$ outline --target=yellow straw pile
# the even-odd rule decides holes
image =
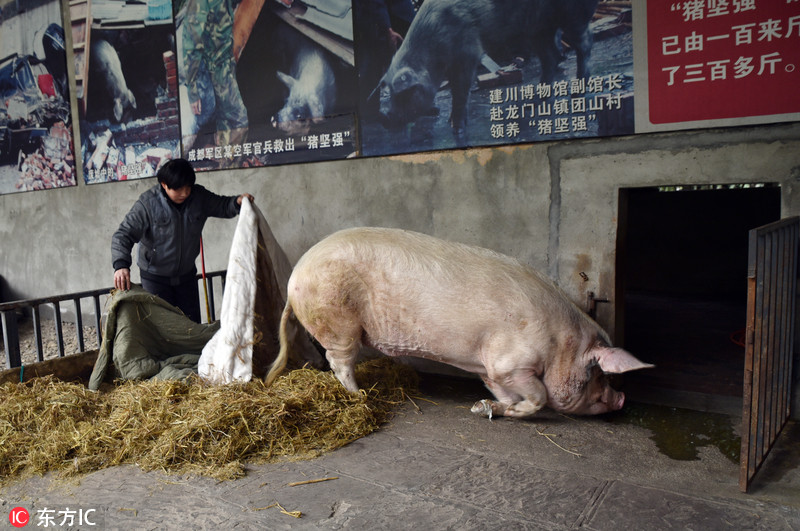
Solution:
[[[135,464],[144,470],[160,469],[168,472],[198,474],[222,480],[243,476],[245,462],[266,462],[283,458],[304,459],[338,448],[375,430],[390,418],[394,409],[417,384],[415,371],[385,358],[362,362],[357,368],[357,380],[362,390],[359,394],[349,394],[331,373],[310,369],[298,369],[285,374],[268,388],[260,381],[212,387],[196,377],[187,382],[171,381],[123,382],[107,393],[93,393],[80,384],[61,382],[52,377],[37,378],[25,383],[0,385],[0,483],[18,477],[55,471],[65,478],[121,464]]]

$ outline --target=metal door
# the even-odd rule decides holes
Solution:
[[[791,414],[792,360],[794,351],[795,305],[798,267],[798,239],[800,235],[800,217],[793,217],[749,231],[748,298],[740,470],[740,489],[745,493]]]

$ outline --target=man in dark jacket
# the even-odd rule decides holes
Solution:
[[[115,270],[114,285],[116,289],[126,290],[130,289],[131,252],[134,244],[139,243],[138,264],[143,288],[182,310],[188,317],[197,322],[201,320],[195,261],[200,252],[200,239],[203,227],[208,217],[232,218],[238,214],[243,198],[253,199],[252,195],[220,196],[195,183],[195,173],[190,163],[183,159],[175,159],[164,164],[157,174],[158,184],[143,193],[127,214],[112,238],[111,247],[112,263]]]

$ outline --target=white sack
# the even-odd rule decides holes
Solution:
[[[270,364],[278,355],[280,318],[285,304],[288,280],[292,270],[291,264],[275,238],[265,218],[256,205],[244,198],[230,252],[227,274],[220,315],[221,328],[206,345],[199,360],[198,371],[201,377],[214,384],[223,384],[235,381],[248,381],[252,378],[265,376]],[[287,327],[287,335],[290,344],[289,365],[293,367],[308,365],[319,369],[325,366],[325,361],[303,328],[290,321]]]
[[[252,376],[252,362],[254,335],[253,313],[257,283],[256,268],[259,218],[264,218],[257,209],[247,198],[243,198],[236,229],[230,250],[225,291],[223,297],[220,316],[221,328],[204,347],[198,365],[199,376],[215,384],[222,384],[234,381],[249,381]]]

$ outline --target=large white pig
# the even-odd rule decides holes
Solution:
[[[622,408],[625,396],[611,388],[604,375],[649,367],[622,349],[611,348],[607,334],[543,275],[510,257],[485,249],[446,241],[410,231],[380,228],[356,228],[333,233],[307,251],[297,264],[289,280],[287,302],[281,320],[281,349],[266,379],[269,385],[285,366],[288,348],[284,330],[292,313],[320,343],[337,378],[350,392],[358,392],[353,369],[362,343],[391,356],[413,356],[440,361],[480,375],[497,400],[482,400],[474,405],[473,413],[529,418],[546,405],[562,413],[597,414]]]

